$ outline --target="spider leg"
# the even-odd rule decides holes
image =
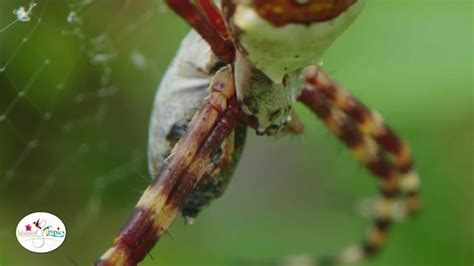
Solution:
[[[211,82],[209,95],[199,110],[194,116],[184,137],[178,141],[167,160],[167,164],[161,171],[159,175],[145,191],[141,197],[128,221],[121,230],[112,247],[97,261],[95,265],[135,265],[142,260],[164,233],[177,213],[186,196],[205,172],[211,160],[212,153],[219,148],[224,140],[236,128],[240,107],[235,96],[234,83],[231,67],[229,66],[219,71]]]
[[[383,243],[386,234],[390,226],[395,207],[397,191],[396,170],[382,154],[372,139],[363,134],[349,117],[342,112],[332,107],[329,101],[322,95],[315,93],[310,89],[305,88],[300,96],[300,100],[314,111],[318,117],[322,120],[331,131],[335,134],[352,150],[355,155],[380,181],[380,194],[377,200],[377,211],[374,224],[369,230],[369,237],[359,246],[353,247],[348,251],[334,258],[325,258],[328,260],[342,262],[350,262],[357,261],[366,256],[371,255],[380,248]]]
[[[212,160],[210,164],[208,169],[204,175],[202,179],[204,181],[210,178],[214,175],[219,173],[222,169],[223,168],[230,164],[235,147],[235,143],[234,136],[235,132],[232,132],[229,136],[229,138],[224,141],[222,147],[222,154],[216,161]]]
[[[202,208],[208,204],[210,199],[209,190],[204,188],[209,188],[208,182],[213,182],[213,179],[218,176],[221,171],[227,167],[231,163],[234,150],[235,146],[234,147],[235,141],[234,139],[235,131],[229,134],[228,138],[226,138],[222,144],[220,149],[222,153],[218,158],[214,155],[211,161],[207,167],[206,171],[201,178],[195,189],[187,196],[183,203],[181,207],[181,211],[182,215],[185,219],[188,224],[193,224],[194,218],[198,215]]]
[[[315,113],[326,125],[332,131],[349,147],[357,159],[363,163],[380,181],[380,194],[377,200],[376,217],[374,223],[369,230],[367,238],[361,244],[348,248],[336,256],[318,259],[321,264],[337,265],[357,262],[364,258],[375,254],[384,243],[392,218],[407,210],[413,212],[418,208],[418,198],[416,197],[418,188],[418,181],[416,173],[411,169],[412,164],[408,148],[382,121],[379,117],[377,120],[367,118],[361,119],[355,110],[364,110],[365,117],[378,117],[354,98],[335,84],[329,77],[316,67],[307,67],[306,82],[299,99]],[[303,261],[309,265],[313,265],[313,258],[304,256],[284,260],[281,265],[295,265]],[[407,194],[406,208],[397,208],[396,196],[400,189]],[[387,158],[386,153],[392,154],[394,158],[393,162]],[[329,97],[336,94],[342,95],[346,98],[338,97]],[[352,109],[347,107],[355,104]],[[377,129],[371,124],[376,124]]]
[[[212,0],[196,0],[199,6],[206,15],[207,18],[209,22],[218,32],[224,39],[229,40],[230,38],[230,34],[228,30],[225,22],[219,9]]]
[[[281,130],[281,133],[285,134],[288,133],[296,135],[301,134],[303,133],[304,129],[304,125],[297,114],[293,109],[290,114],[289,120],[285,123]]]
[[[212,0],[198,0],[198,5],[194,4],[195,1],[189,0],[166,0],[167,4],[193,28],[201,35],[204,40],[206,40],[211,47],[212,51],[220,58],[226,62],[229,63],[233,61],[235,57],[235,49],[228,30],[218,8],[217,8]]]
[[[418,175],[414,170],[411,152],[409,146],[399,137],[395,133],[389,126],[384,123],[382,116],[378,113],[369,109],[362,103],[347,91],[336,83],[325,73],[319,68],[311,66],[307,68],[306,77],[306,83],[315,90],[315,93],[320,93],[325,96],[334,107],[343,112],[353,120],[361,131],[372,138],[384,151],[393,156],[393,164],[397,169],[399,173],[399,188],[405,195],[408,212],[411,214],[415,213],[420,207],[420,201],[418,196],[418,192],[420,183]]]
[[[212,160],[200,181],[187,197],[181,207],[181,213],[188,223],[192,223],[195,217],[207,206],[214,200],[222,196],[231,180],[242,153],[245,141],[247,128],[245,124],[239,123],[236,128],[224,141],[219,150],[212,155]]]

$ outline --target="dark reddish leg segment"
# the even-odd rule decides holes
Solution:
[[[192,0],[166,0],[167,4],[192,27],[194,28],[211,47],[212,51],[221,59],[227,63],[233,62],[235,55],[235,49],[232,41],[228,38],[229,33],[221,16],[217,9],[211,0],[206,1],[202,0],[199,3],[200,7],[196,6]],[[202,8],[204,14],[200,12]]]
[[[219,9],[212,0],[198,0],[195,2],[197,2],[199,6],[206,15],[207,18],[209,22],[218,32],[223,38],[227,40],[230,39],[230,34],[228,30],[222,15]]]
[[[193,118],[185,135],[175,146],[167,161],[166,165],[152,184],[143,194],[136,206],[134,212],[120,232],[119,236],[114,241],[114,246],[105,253],[95,265],[135,265],[141,261],[165,232],[178,211],[187,194],[201,178],[210,162],[212,153],[219,149],[226,136],[232,132],[236,125],[240,108],[236,98],[231,67],[225,67],[217,73],[210,85],[210,93],[206,101]]]

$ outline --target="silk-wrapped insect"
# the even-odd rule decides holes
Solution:
[[[374,221],[363,241],[331,256],[306,256],[290,257],[273,261],[253,261],[258,265],[339,265],[357,262],[364,258],[377,253],[383,244],[393,218],[415,213],[419,208],[419,178],[413,167],[410,149],[383,120],[381,115],[368,108],[328,76],[320,66],[323,53],[340,34],[355,20],[365,4],[365,0],[223,0],[219,6],[210,0],[166,0],[167,4],[179,15],[189,23],[193,29],[183,41],[177,54],[160,84],[154,105],[149,135],[149,166],[153,181],[141,197],[128,221],[121,230],[112,247],[97,261],[95,265],[135,265],[141,261],[163,235],[176,215],[180,212],[189,223],[213,200],[222,195],[231,178],[239,160],[244,144],[247,127],[253,128],[258,135],[277,135],[282,131],[297,134],[303,130],[303,125],[292,108],[296,100],[305,105],[351,150],[354,155],[379,181],[380,192],[375,202]]]

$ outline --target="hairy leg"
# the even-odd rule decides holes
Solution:
[[[315,93],[319,93],[325,96],[330,103],[337,109],[343,112],[354,121],[359,129],[365,134],[371,137],[379,146],[385,152],[393,156],[393,164],[397,169],[399,173],[399,188],[405,195],[406,199],[406,203],[409,213],[415,213],[420,206],[420,201],[418,197],[418,191],[420,183],[419,178],[413,167],[413,163],[410,148],[389,126],[385,124],[381,115],[376,112],[369,109],[346,90],[337,84],[325,73],[319,68],[312,66],[307,68],[306,79],[306,84],[315,89]]]
[[[333,108],[327,99],[321,95],[313,93],[311,89],[305,88],[300,96],[300,100],[312,110],[326,125],[335,135],[349,147],[354,154],[380,181],[380,194],[377,200],[377,208],[374,224],[369,230],[369,234],[364,242],[348,249],[337,256],[323,259],[336,263],[346,263],[358,261],[364,257],[372,254],[380,248],[391,223],[397,191],[396,170],[380,151],[374,141],[364,135],[348,117],[343,113]]]
[[[137,204],[133,213],[114,241],[114,246],[110,249],[97,261],[96,265],[135,265],[141,261],[165,232],[178,211],[188,192],[194,187],[206,170],[211,160],[211,154],[220,147],[225,138],[233,131],[236,126],[240,110],[236,99],[231,67],[224,68],[217,73],[211,82],[209,95],[198,112],[194,116],[184,137],[176,144],[167,160],[166,165],[162,170],[159,175],[145,191]]]
[[[357,159],[366,166],[371,173],[378,177],[380,184],[380,193],[377,200],[376,208],[376,216],[373,224],[369,230],[366,238],[361,244],[350,247],[337,255],[323,258],[315,259],[309,256],[296,257],[281,261],[279,265],[315,265],[316,261],[322,265],[337,265],[357,262],[364,258],[376,253],[384,243],[393,217],[398,216],[407,209],[414,212],[419,205],[413,203],[412,191],[418,189],[417,175],[411,169],[411,160],[408,147],[384,124],[377,120],[378,126],[384,130],[368,130],[372,127],[366,124],[374,123],[359,118],[358,112],[353,110],[363,110],[373,117],[373,112],[362,106],[360,102],[344,91],[345,99],[351,99],[352,103],[357,102],[356,107],[350,108],[341,108],[341,98],[331,98],[329,93],[328,86],[342,94],[342,89],[329,79],[329,77],[316,67],[308,67],[305,85],[299,99],[315,113],[326,125],[329,129],[349,147]],[[398,208],[396,198],[399,188],[407,193],[407,208]],[[386,154],[390,154],[395,158],[392,162]],[[405,184],[407,178],[411,179],[416,178],[416,183],[412,180]]]
[[[192,27],[201,35],[204,40],[206,40],[211,47],[212,51],[221,59],[227,63],[233,62],[235,55],[235,49],[233,43],[229,37],[230,36],[220,12],[214,4],[212,0],[198,0],[198,6],[191,0],[166,0],[167,4]]]

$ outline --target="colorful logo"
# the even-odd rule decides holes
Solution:
[[[44,212],[35,212],[24,217],[18,224],[16,231],[16,235],[19,243],[27,250],[37,253],[44,253],[52,251],[58,248],[64,241],[66,237],[66,229],[64,223],[56,216],[52,214]]]

